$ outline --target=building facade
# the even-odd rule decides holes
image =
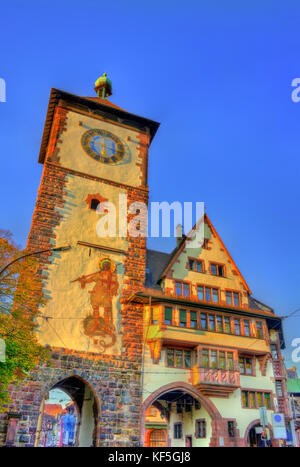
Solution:
[[[289,422],[285,379],[280,350],[284,345],[280,318],[270,308],[252,297],[250,289],[207,216],[199,220],[204,230],[204,242],[191,249],[183,235],[171,254],[147,250],[145,232],[147,216],[143,208],[148,202],[148,151],[159,124],[121,109],[107,100],[111,92],[111,84],[105,75],[95,82],[96,97],[81,97],[53,88],[51,92],[39,158],[44,167],[27,246],[30,251],[48,250],[40,255],[41,293],[45,301],[37,319],[39,341],[50,349],[51,360],[35,368],[23,383],[10,389],[12,403],[1,417],[1,444],[11,446],[39,446],[45,412],[45,404],[52,390],[62,390],[71,398],[79,420],[74,437],[77,446],[137,446],[150,444],[148,416],[154,406],[167,432],[165,443],[169,446],[235,446],[260,445],[259,424],[259,406],[265,406],[269,417],[275,411],[284,412]],[[131,223],[142,235],[134,235],[126,226]],[[267,436],[272,444],[272,427],[267,425]],[[115,213],[115,222],[108,216],[103,222],[104,215]],[[60,252],[52,248],[64,246]],[[283,392],[275,394],[280,385]]]

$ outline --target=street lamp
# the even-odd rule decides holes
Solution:
[[[7,268],[16,262],[24,258],[31,256],[37,255],[41,253],[52,251],[65,251],[71,249],[71,246],[69,245],[63,245],[59,247],[55,247],[37,251],[32,252],[21,256],[15,259],[9,263],[1,270],[0,271],[0,276],[2,275]]]

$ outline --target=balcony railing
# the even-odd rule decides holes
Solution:
[[[194,367],[192,371],[193,375],[193,384],[199,391],[205,395],[212,396],[221,396],[225,397],[237,389],[240,385],[240,374],[239,370],[217,369],[203,367],[199,367]]]

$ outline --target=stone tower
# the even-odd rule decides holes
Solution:
[[[126,230],[126,222],[133,218],[134,212],[126,209],[135,202],[148,204],[147,170],[149,145],[158,128],[158,123],[125,111],[107,100],[112,91],[111,81],[104,75],[95,82],[96,97],[81,97],[56,89],[51,91],[39,158],[44,167],[28,240],[27,248],[32,251],[50,250],[40,255],[41,292],[46,300],[38,319],[39,342],[51,348],[51,362],[35,369],[21,386],[12,388],[11,414],[7,420],[7,445],[28,446],[39,445],[44,401],[52,388],[64,390],[72,399],[79,413],[76,446],[134,446],[139,444],[141,395],[140,385],[143,345],[143,324],[142,305],[134,304],[129,300],[133,293],[143,290],[145,280],[146,240],[145,236],[130,236]],[[113,214],[114,208],[116,216],[108,235],[103,235],[104,224],[100,222],[107,213]],[[69,246],[57,252],[52,249],[63,245]]]

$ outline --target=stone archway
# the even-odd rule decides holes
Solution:
[[[37,428],[35,443],[35,446],[39,446],[40,436],[44,413],[44,407],[45,401],[51,391],[58,390],[65,392],[72,400],[77,410],[78,416],[75,438],[75,446],[86,447],[99,446],[100,430],[99,421],[100,407],[98,399],[92,386],[84,379],[77,375],[71,375],[51,385],[48,390],[44,395],[41,405]]]
[[[219,412],[211,400],[199,393],[194,386],[180,381],[168,384],[161,387],[148,396],[143,403],[142,406],[140,424],[141,422],[141,433],[140,442],[142,447],[144,445],[145,429],[145,418],[147,409],[160,397],[174,390],[183,392],[191,396],[195,399],[199,401],[202,406],[206,409],[211,418],[212,428],[212,435],[210,439],[210,446],[219,446],[219,437],[224,435],[223,419]]]
[[[245,431],[244,440],[244,445],[246,448],[249,444],[249,438],[251,430],[256,426],[260,426],[261,424],[260,419],[256,419],[252,421],[251,421],[247,427]],[[277,440],[273,440],[273,433],[272,426],[269,424],[265,426],[268,428],[270,435],[272,443],[272,446],[276,447],[277,445]]]

